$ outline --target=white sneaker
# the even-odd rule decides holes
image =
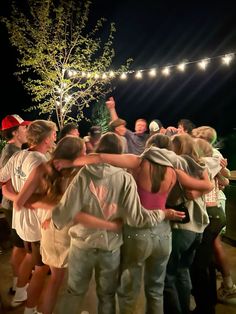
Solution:
[[[230,288],[225,288],[222,283],[220,288],[217,291],[217,296],[219,301],[222,302],[226,302],[230,300],[235,299],[236,301],[236,286],[234,283],[233,286]]]

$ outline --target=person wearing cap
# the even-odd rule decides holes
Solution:
[[[86,154],[93,153],[100,139],[102,134],[102,130],[101,126],[97,125],[91,127],[88,133],[88,136],[85,136],[84,138],[86,149]]]
[[[152,135],[158,133],[163,134],[169,136],[171,136],[177,133],[178,130],[174,127],[170,126],[171,127],[164,128],[164,127],[161,121],[157,119],[155,119],[150,122],[149,127],[150,135]]]
[[[124,135],[126,134],[126,121],[122,119],[118,118],[117,119],[110,122],[109,125],[109,129],[110,131],[115,133],[120,136],[122,143],[123,148],[122,151],[124,153],[128,153],[128,144],[126,139]]]
[[[145,119],[137,119],[135,123],[135,133],[130,130],[126,128],[126,131],[124,135],[127,140],[128,148],[128,152],[137,155],[139,155],[144,151],[145,147],[146,140],[148,139],[148,134],[146,133],[147,129],[147,123]],[[115,101],[113,97],[110,97],[106,103],[106,105],[110,113],[111,119],[113,121],[118,119],[119,118],[116,111],[115,106]]]
[[[26,128],[30,123],[29,121],[25,121],[18,115],[14,114],[12,115],[8,115],[2,120],[1,125],[1,135],[7,142],[1,152],[0,161],[0,169],[5,165],[12,155],[21,150],[22,145],[27,142],[26,137]],[[13,281],[12,285],[9,290],[10,295],[15,293],[18,275],[19,268],[24,257],[25,257],[26,251],[24,247],[24,243],[22,239],[18,235],[15,229],[12,229],[11,236],[13,247],[11,257],[11,263],[13,275]],[[2,208],[4,212],[9,225],[12,226],[12,214],[13,206],[12,202],[3,196],[2,199]]]

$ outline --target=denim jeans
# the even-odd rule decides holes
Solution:
[[[180,229],[172,228],[172,250],[167,266],[164,291],[164,312],[168,314],[184,314],[189,313],[189,309],[191,290],[191,283],[189,269],[193,261],[196,249],[200,245],[202,234],[193,232],[188,230]]]
[[[81,249],[72,245],[70,249],[68,269],[68,283],[67,290],[63,296],[59,305],[59,313],[63,314],[68,313],[72,314],[75,313],[80,313],[83,299],[88,289],[90,280],[92,279],[93,270],[95,270],[96,291],[98,299],[98,314],[115,314],[116,308],[115,296],[118,285],[118,279],[120,260],[120,248],[114,251],[106,251],[98,249]]]
[[[120,310],[120,314],[127,314],[136,313],[136,304],[139,297],[142,281],[142,270],[144,265],[144,284],[146,300],[146,313],[151,314],[163,314],[163,292],[166,267],[171,250],[171,231],[169,222],[165,221],[155,227],[145,229],[133,228],[126,226],[124,229],[124,242],[121,253],[122,258],[121,269],[122,267],[120,285],[118,291],[118,297]]]

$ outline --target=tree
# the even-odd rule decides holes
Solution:
[[[87,0],[29,0],[22,5],[13,1],[10,18],[2,17],[1,21],[6,25],[11,45],[15,47],[19,55],[16,74],[36,104],[26,109],[27,111],[38,110],[40,114],[45,114],[52,118],[55,115],[60,129],[66,121],[71,120],[79,121],[84,118],[84,108],[89,107],[92,102],[97,100],[103,95],[109,91],[109,78],[113,76],[113,72],[108,72],[115,54],[112,46],[115,29],[114,23],[110,23],[105,40],[101,38],[101,32],[104,28],[106,22],[104,18],[99,19],[91,28],[88,23],[91,2]],[[116,72],[126,71],[130,60],[126,60],[126,65],[121,66]]]
[[[91,124],[94,125],[100,125],[102,128],[102,132],[104,133],[108,131],[108,125],[110,121],[110,114],[106,106],[105,101],[107,101],[103,98],[102,98],[93,106],[92,110],[91,119]]]

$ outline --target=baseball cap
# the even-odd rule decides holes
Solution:
[[[1,127],[0,131],[5,131],[3,130],[9,129],[14,127],[19,126],[29,125],[31,123],[30,121],[26,121],[22,119],[19,115],[15,114],[11,115],[8,115],[4,118],[2,120]]]
[[[109,123],[109,129],[112,131],[114,131],[116,127],[120,126],[121,125],[127,126],[126,125],[126,121],[122,119],[118,118],[114,120]]]
[[[156,120],[151,121],[151,123],[149,125],[149,131],[152,132],[156,132],[160,131],[160,130],[162,126],[162,124],[160,120],[154,119]]]

